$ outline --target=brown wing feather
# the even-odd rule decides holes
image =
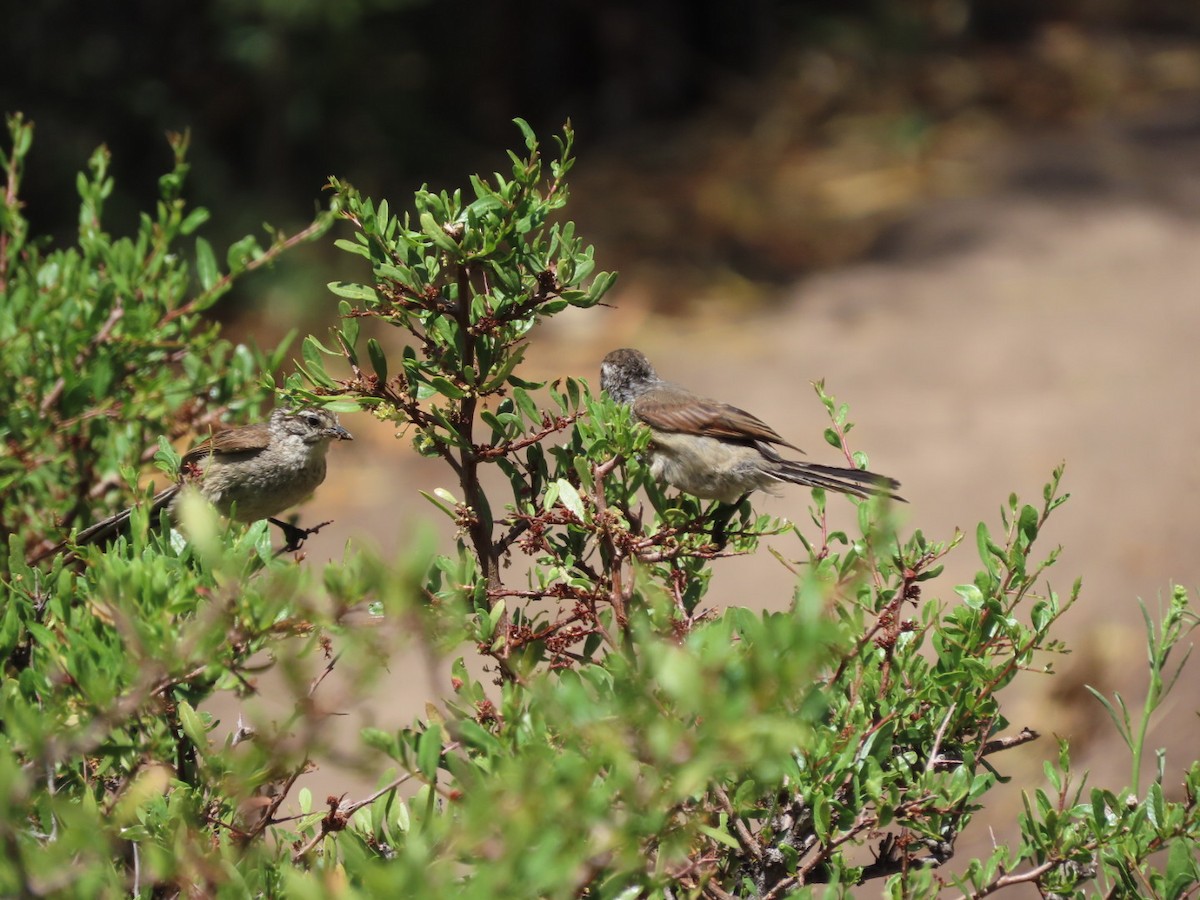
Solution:
[[[754,415],[732,405],[687,394],[666,391],[661,388],[639,398],[633,405],[634,414],[647,424],[662,431],[700,435],[749,442],[759,441],[799,449],[785,440],[773,429]]]
[[[263,423],[256,424],[226,429],[216,433],[186,453],[182,459],[183,464],[196,463],[210,455],[230,453],[245,453],[263,450],[270,444],[270,425]]]

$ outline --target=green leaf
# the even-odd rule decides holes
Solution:
[[[340,332],[349,357],[356,347],[360,331],[360,321],[353,313],[355,312],[345,300],[339,302],[339,314],[342,319]]]
[[[585,519],[584,504],[576,488],[564,479],[558,479],[556,483],[558,490],[558,497],[562,504],[567,509],[582,523]]]
[[[361,300],[371,302],[378,302],[378,297],[373,287],[361,284],[336,281],[327,283],[328,289],[335,295],[353,300]]]
[[[1177,839],[1171,842],[1166,867],[1167,886],[1164,895],[1168,900],[1177,900],[1185,895],[1187,891],[1200,881],[1200,868],[1187,840]]]
[[[429,212],[422,212],[419,217],[422,232],[439,248],[456,256],[460,253],[461,248],[439,224]]]
[[[321,404],[322,408],[337,413],[356,413],[370,408],[369,403],[371,398],[353,399],[343,398],[345,399],[324,400]]]
[[[378,341],[374,338],[369,338],[367,343],[368,355],[375,372],[381,382],[387,382],[388,368],[387,359]]]
[[[201,715],[186,701],[180,700],[177,706],[181,727],[189,739],[198,749],[202,750],[208,746],[208,730]]]
[[[302,369],[307,377],[316,385],[329,388],[334,386],[334,382],[325,371],[321,345],[312,335],[305,337],[301,347],[302,355],[306,364]]]
[[[180,456],[165,436],[159,435],[158,440],[158,448],[154,456],[155,463],[159,469],[172,478],[177,478],[182,461]]]
[[[1024,505],[1021,509],[1018,520],[1018,529],[1027,545],[1033,542],[1037,534],[1038,512],[1032,505]]]
[[[586,456],[578,455],[572,459],[572,465],[574,469],[582,487],[585,491],[590,492],[594,490],[594,479],[590,460]]]
[[[542,420],[542,416],[537,409],[536,405],[525,389],[517,387],[513,391],[513,398],[514,402],[530,423],[540,424]]]
[[[831,837],[832,817],[831,806],[828,797],[818,794],[813,805],[813,821],[814,829],[819,839],[827,843]]]
[[[202,207],[197,207],[190,212],[180,224],[180,233],[183,235],[189,235],[202,225],[208,221],[210,217],[208,210]]]
[[[697,829],[702,833],[722,844],[736,851],[741,851],[741,846],[727,831],[702,824],[698,824]]]
[[[978,526],[976,534],[977,542],[977,549],[980,559],[991,575],[995,576],[998,572],[997,559],[1003,560],[1003,551],[992,541],[986,523],[981,521]]]
[[[521,132],[523,136],[527,148],[531,151],[535,150],[537,146],[537,141],[533,130],[529,124],[523,118],[517,117],[512,120]]]
[[[432,722],[418,740],[417,760],[419,772],[431,783],[437,780],[437,771],[442,751],[442,735],[440,725]]]
[[[584,299],[572,305],[584,307],[590,307],[596,305],[617,281],[617,272],[604,272],[599,274],[594,278]]]
[[[955,585],[954,591],[961,597],[968,607],[977,609],[982,608],[984,601],[983,595],[979,588],[972,584]]]
[[[461,399],[467,396],[467,392],[442,376],[436,375],[428,377],[428,382],[436,391],[445,396],[452,399]]]
[[[338,239],[334,241],[334,246],[344,251],[370,259],[370,248],[364,244],[344,239]]]
[[[197,237],[196,242],[196,265],[198,279],[203,290],[208,291],[215,285],[220,276],[214,253],[210,243],[202,237]]]
[[[255,236],[249,235],[233,243],[227,250],[226,259],[230,272],[235,274],[244,271],[249,263],[263,253]]]
[[[494,636],[500,620],[505,615],[506,609],[506,605],[502,598],[496,601],[492,606],[488,614],[487,620],[489,628],[488,636]]]
[[[495,390],[502,386],[523,358],[528,345],[523,344],[509,350],[500,367],[482,388],[481,391],[485,393]]]
[[[455,502],[451,499],[448,500],[441,495],[446,494],[441,488],[435,490],[436,496],[423,490],[418,492],[433,505],[448,516],[451,520],[457,520],[458,514],[455,508]]]

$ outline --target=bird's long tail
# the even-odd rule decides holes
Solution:
[[[75,541],[76,545],[105,544],[128,532],[128,525],[132,512],[132,508],[127,508],[76,533]],[[150,504],[150,519],[152,526],[157,522],[159,514],[171,501],[178,491],[179,485],[172,485],[155,495]]]
[[[848,494],[862,498],[874,495],[887,497],[902,502],[907,502],[894,491],[901,485],[894,479],[859,469],[832,467],[819,464],[780,459],[776,461],[772,474],[784,481]]]

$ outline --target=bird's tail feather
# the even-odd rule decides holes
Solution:
[[[796,484],[820,488],[864,498],[874,495],[907,502],[895,492],[900,483],[894,479],[859,469],[832,467],[819,464],[787,460],[780,460],[774,468],[774,474],[783,480]]]
[[[75,541],[76,545],[106,544],[114,540],[119,536],[128,532],[128,524],[134,508],[127,508],[76,533]],[[160,511],[166,507],[178,492],[178,485],[172,485],[155,495],[150,504],[151,526],[157,522]]]

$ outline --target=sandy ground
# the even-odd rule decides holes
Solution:
[[[819,378],[852,409],[854,447],[867,451],[874,469],[902,480],[907,523],[941,539],[985,521],[998,532],[1000,508],[1011,491],[1036,504],[1053,467],[1065,459],[1071,501],[1051,519],[1044,550],[1059,542],[1066,548],[1049,581],[1063,595],[1082,576],[1083,597],[1060,631],[1076,652],[1058,662],[1063,678],[1026,677],[1005,706],[1014,731],[1026,725],[1048,736],[996,760],[1000,769],[1030,787],[1042,785],[1041,762],[1056,754],[1052,734],[1071,737],[1095,784],[1124,785],[1128,766],[1103,711],[1081,685],[1120,690],[1139,708],[1145,655],[1137,597],[1156,610],[1176,582],[1195,590],[1200,581],[1200,492],[1197,340],[1200,332],[1200,110],[1184,110],[1174,117],[1135,127],[1104,126],[1040,139],[998,155],[992,195],[930,206],[893,231],[872,260],[804,280],[771,312],[703,309],[688,323],[650,315],[637,284],[625,284],[612,298],[617,308],[571,317],[538,337],[529,364],[537,375],[579,375],[596,381],[599,359],[614,346],[638,346],[672,379],[751,409],[819,461],[838,462],[821,437],[825,415],[808,383]],[[328,482],[319,494],[320,517],[338,521],[309,546],[311,561],[338,558],[347,539],[395,552],[418,521],[437,517],[416,492],[452,481],[437,463],[419,459],[386,428],[364,416],[345,418],[359,441],[336,449]],[[394,728],[411,722],[446,684],[411,648],[398,647],[382,692],[363,700],[355,722]],[[715,606],[736,602],[776,609],[788,601],[790,576],[764,551],[755,557],[719,562],[710,597]],[[1196,756],[1200,680],[1185,676],[1171,706],[1152,731],[1151,744],[1171,747],[1167,772],[1178,773]],[[946,574],[925,593],[954,603],[953,585],[971,580],[978,562],[970,539],[949,559]],[[1019,810],[1019,783],[1002,791],[987,820],[1003,835]],[[807,494],[795,489],[761,503],[765,510],[803,520]],[[987,851],[988,826],[980,822],[959,845],[959,855]],[[314,793],[354,789],[328,770],[313,777]],[[1177,796],[1178,775],[1168,774],[1169,787]]]

